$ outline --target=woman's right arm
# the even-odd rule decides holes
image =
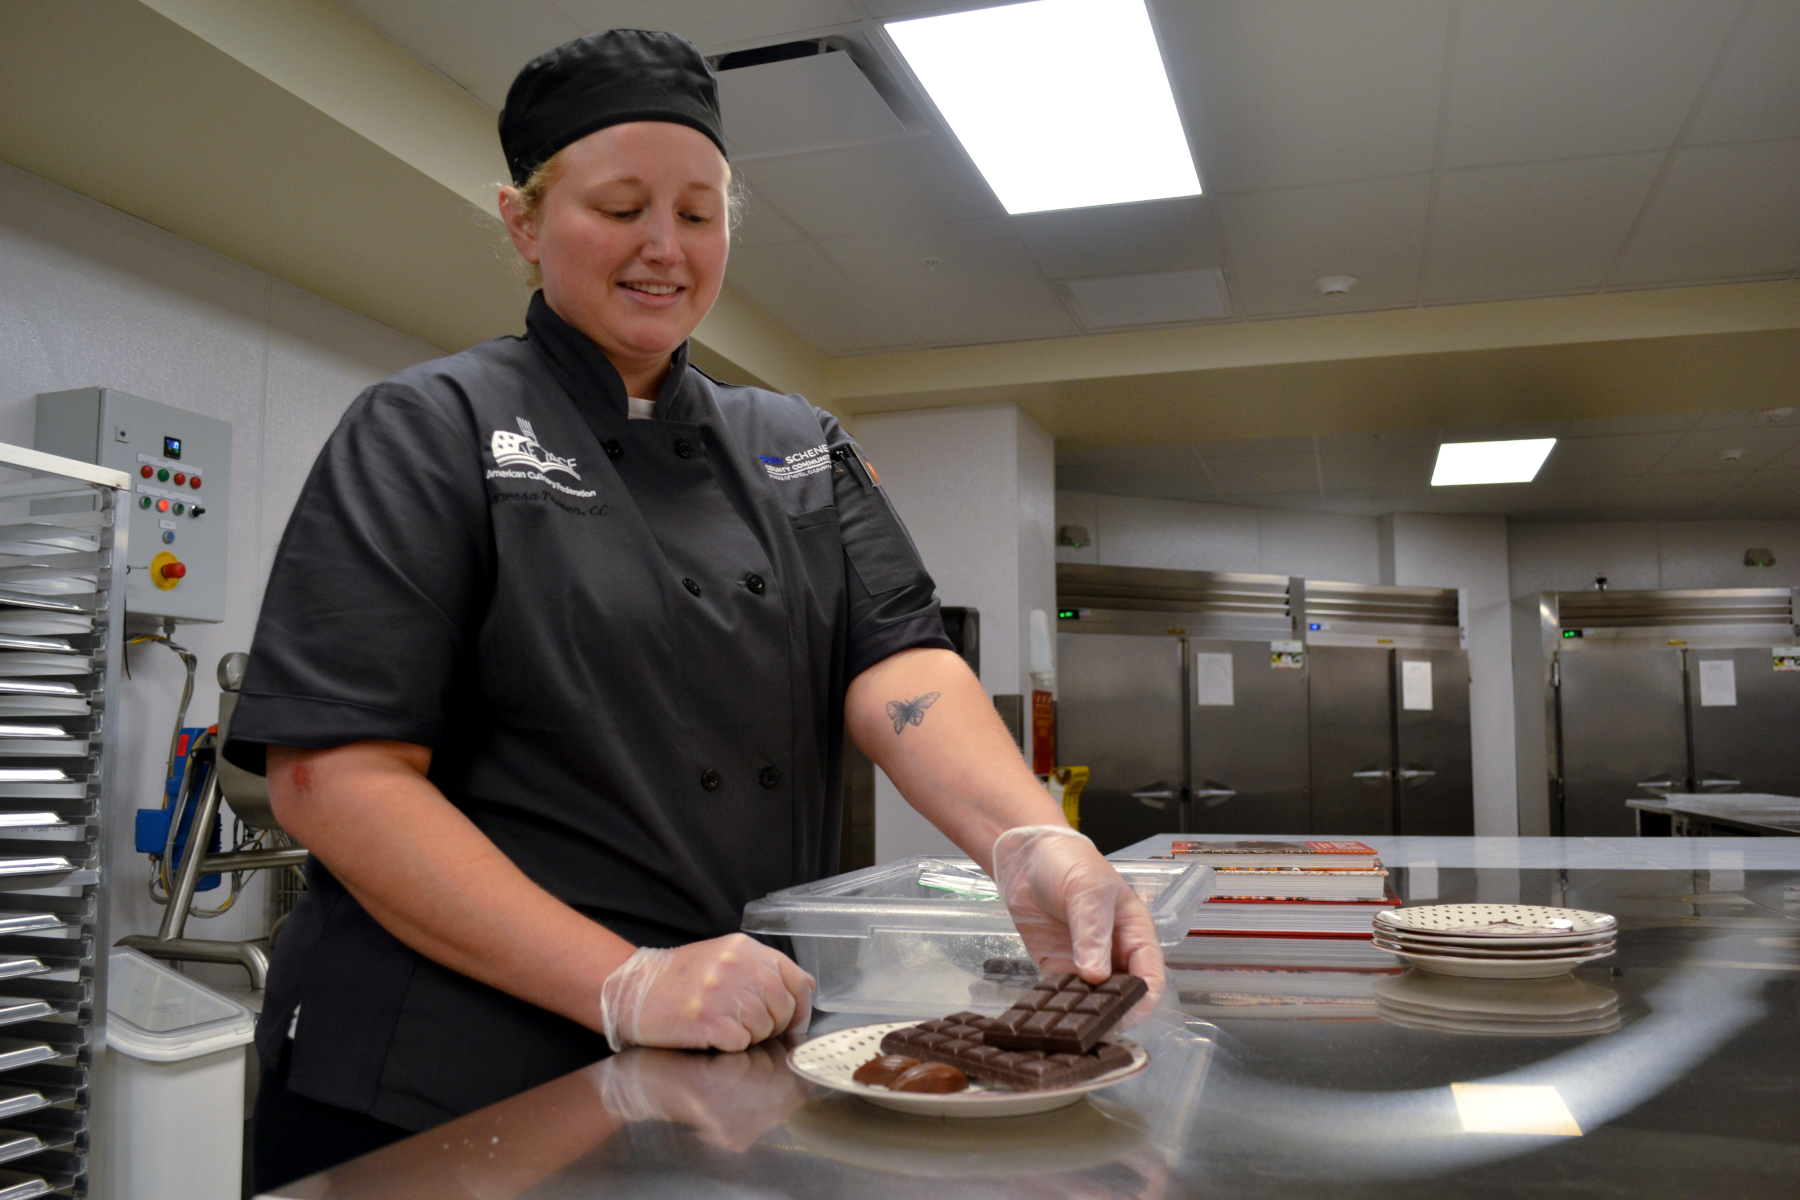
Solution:
[[[441,965],[596,1030],[603,1030],[601,996],[604,981],[635,955],[636,947],[551,895],[531,880],[429,781],[430,749],[404,742],[364,741],[324,750],[268,746],[267,761],[272,806],[283,827],[315,854],[375,920],[403,943]],[[809,1010],[812,981],[787,958],[739,933],[671,950],[651,985],[633,990],[638,1041],[645,1045],[736,1050],[786,1029]]]

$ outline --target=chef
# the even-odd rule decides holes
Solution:
[[[720,293],[729,244],[733,192],[712,72],[691,43],[668,33],[616,30],[560,45],[522,69],[499,121],[512,181],[499,203],[512,243],[540,280],[523,332],[405,370],[358,396],[321,452],[294,509],[273,564],[226,756],[266,775],[282,825],[310,850],[308,890],[279,938],[257,1042],[266,1073],[255,1116],[258,1189],[312,1172],[571,1071],[628,1045],[732,1051],[807,1025],[814,982],[780,951],[737,933],[745,902],[836,871],[846,735],[880,765],[910,802],[993,875],[1035,958],[1094,980],[1127,968],[1161,988],[1162,964],[1148,912],[1029,774],[981,686],[946,640],[932,582],[871,466],[834,418],[798,397],[716,382],[688,362],[688,338]]]

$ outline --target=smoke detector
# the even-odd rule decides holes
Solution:
[[[1743,448],[1727,448],[1718,451],[1718,456],[1722,461],[1731,462],[1735,462],[1741,460],[1745,455],[1747,451]]]
[[[1348,294],[1359,282],[1359,278],[1351,275],[1326,275],[1315,280],[1315,286],[1323,294],[1327,296],[1335,296]]]

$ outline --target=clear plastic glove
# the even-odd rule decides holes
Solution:
[[[993,874],[1000,897],[1005,902],[1030,954],[1046,972],[1076,972],[1089,982],[1100,982],[1118,969],[1145,979],[1150,992],[1128,1015],[1126,1024],[1136,1024],[1149,1016],[1166,990],[1164,962],[1154,924],[1146,907],[1089,839],[1064,825],[1015,827],[999,835],[993,847]]]
[[[786,956],[740,933],[671,949],[640,948],[605,980],[600,993],[603,1030],[614,1052],[630,1046],[737,1051],[790,1030],[803,1031],[809,1026],[816,982]]]

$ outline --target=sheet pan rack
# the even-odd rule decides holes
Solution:
[[[124,473],[0,443],[0,1200],[50,1195],[88,1196],[94,1058],[105,1042],[107,948],[105,874],[113,753],[108,701],[122,658],[126,540],[121,501],[130,482]]]

